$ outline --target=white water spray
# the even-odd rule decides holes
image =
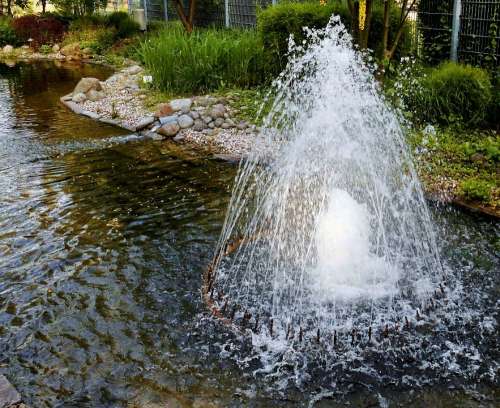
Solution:
[[[432,293],[443,274],[428,209],[419,184],[397,115],[388,107],[380,93],[378,84],[358,51],[354,50],[351,39],[336,17],[324,30],[310,31],[307,50],[292,46],[292,57],[286,69],[276,82],[273,106],[265,121],[261,137],[250,157],[240,168],[213,268],[212,285],[243,313],[264,317],[273,323],[263,326],[261,333],[266,336],[297,340],[298,332],[321,333],[381,326],[412,317]],[[226,245],[236,238],[240,244],[236,246]]]

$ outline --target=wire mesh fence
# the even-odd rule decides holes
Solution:
[[[437,63],[452,57],[452,48],[456,45],[456,53],[458,61],[479,65],[498,66],[500,58],[500,38],[499,34],[500,18],[500,0],[420,0],[418,7],[417,17],[418,54],[431,63]],[[458,14],[457,24],[458,40],[454,46],[452,39],[454,12]]]

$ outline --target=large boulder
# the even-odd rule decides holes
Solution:
[[[77,59],[81,58],[81,51],[79,43],[72,43],[63,47],[60,51],[61,54],[65,56],[70,58]]]
[[[86,94],[91,90],[97,91],[101,91],[102,87],[100,82],[97,78],[93,78],[89,77],[90,78],[82,78],[78,83],[75,88],[73,92],[73,96],[79,93],[83,93]]]

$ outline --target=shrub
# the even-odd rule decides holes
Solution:
[[[491,83],[487,72],[479,68],[448,62],[430,71],[428,75],[422,79],[420,90],[411,97],[408,104],[416,113],[419,120],[423,122],[444,124],[448,125],[454,123],[470,126],[475,126],[483,122],[492,99]]]
[[[487,202],[490,200],[491,196],[492,185],[486,181],[478,179],[472,178],[463,181],[460,185],[460,194],[465,198],[469,200],[476,201]]]
[[[269,76],[265,65],[264,48],[255,32],[251,30],[238,30],[210,29],[196,30],[189,36],[179,24],[173,24],[162,30],[156,35],[141,43],[138,49],[138,56],[153,76],[156,87],[163,91],[172,92],[189,93],[209,91],[226,86],[234,86],[244,88],[254,86],[264,82]]]
[[[44,44],[53,44],[61,41],[65,31],[65,25],[57,19],[53,17],[48,17],[32,15],[27,15],[15,19],[12,21],[12,25],[17,37],[21,42],[26,43],[29,39],[33,40],[31,45],[36,49]]]
[[[316,28],[321,28],[326,26],[332,14],[339,15],[344,25],[349,29],[351,24],[351,15],[345,3],[337,1],[323,6],[316,2],[294,3],[281,3],[258,12],[257,23],[257,29],[266,49],[273,60],[282,69],[286,62],[286,56],[288,49],[288,40],[291,33],[297,43],[305,39],[303,27]],[[375,5],[373,10],[368,47],[379,54],[381,53],[383,25],[383,11],[381,5]],[[398,58],[408,53],[411,42],[407,27],[400,41],[394,58]],[[399,12],[397,7],[393,7],[390,17],[390,38],[394,37],[399,17]]]
[[[106,19],[106,24],[108,27],[112,27],[116,29],[116,37],[120,39],[130,37],[139,32],[140,28],[139,24],[132,19],[128,13],[124,12],[112,12]]]
[[[52,51],[52,47],[49,45],[45,44],[41,46],[40,45],[39,51],[40,53],[45,54],[50,54]]]
[[[95,53],[99,54],[112,46],[115,40],[116,34],[114,29],[110,29],[102,26],[98,26],[93,28],[89,27],[83,28],[76,30],[71,29],[66,35],[64,39],[64,44],[79,43],[81,48],[90,48]]]
[[[3,17],[5,18],[0,18],[0,48],[6,45],[10,45],[15,46],[19,45],[19,41],[14,30],[11,25],[11,19]]]

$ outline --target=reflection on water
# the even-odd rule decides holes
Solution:
[[[234,167],[194,154],[179,146],[153,141],[125,141],[123,131],[71,114],[58,103],[59,96],[69,92],[81,76],[107,77],[106,70],[90,66],[66,68],[51,64],[18,65],[12,68],[0,65],[0,371],[12,381],[32,407],[210,406],[298,406],[306,403],[312,394],[318,392],[313,385],[303,391],[290,386],[281,392],[265,389],[267,382],[252,375],[253,363],[249,362],[247,369],[220,354],[220,347],[231,334],[212,327],[210,322],[199,324],[205,310],[200,300],[200,274],[211,257],[223,220],[235,171]],[[496,226],[467,218],[470,226],[456,231],[455,244],[450,245],[450,255],[464,261],[471,275],[479,270],[494,273],[496,266],[493,232]],[[474,401],[473,396],[444,394],[452,405],[445,405],[435,389],[414,395],[406,393],[402,397],[388,386],[388,389],[370,389],[353,381],[344,390],[353,390],[353,406],[374,406],[384,401],[377,397],[379,393],[408,405],[458,406],[453,401]],[[334,406],[333,400],[325,400],[319,406]],[[443,216],[443,223],[453,222],[452,217]]]

